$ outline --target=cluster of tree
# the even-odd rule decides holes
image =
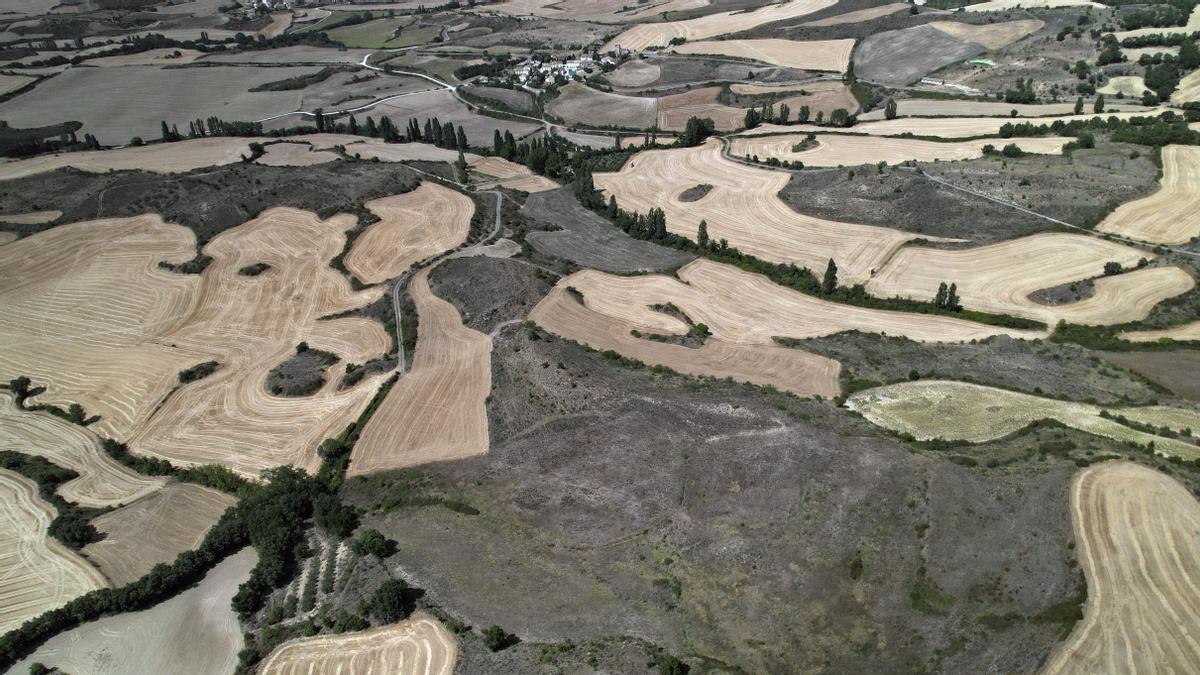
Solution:
[[[1129,37],[1123,39],[1120,43],[1120,47],[1131,48],[1138,48],[1156,46],[1179,46],[1186,41],[1192,41],[1200,37],[1200,33],[1179,33],[1163,34],[1159,33],[1157,34]]]
[[[52,505],[58,514],[49,525],[48,534],[69,547],[77,550],[99,538],[97,530],[89,521],[101,512],[94,509],[85,509],[62,498],[57,491],[59,486],[80,476],[77,472],[53,463],[42,457],[6,450],[0,452],[0,467],[22,475],[37,483],[41,498]]]
[[[465,65],[455,69],[454,74],[458,80],[463,81],[479,76],[497,77],[503,74],[507,68],[512,65],[507,54],[497,55],[487,62],[474,64]]]
[[[1139,9],[1121,14],[1120,20],[1124,30],[1133,30],[1148,27],[1162,27],[1181,26],[1185,25],[1195,4],[1195,0],[1169,0],[1166,2],[1158,3]]]
[[[128,468],[145,475],[160,476],[170,476],[178,480],[202,485],[233,494],[239,494],[249,488],[251,484],[228,468],[221,465],[211,464],[182,468],[176,467],[166,459],[131,454],[125,444],[112,439],[104,438],[101,442],[102,449],[112,458]]]
[[[935,295],[933,303],[936,308],[957,312],[962,310],[960,299],[957,293],[957,288],[955,283],[948,284],[945,282],[941,282]]]
[[[1101,49],[1097,59],[1097,66],[1103,66],[1126,61],[1127,59],[1121,50],[1121,46],[1113,34],[1105,34],[1101,40]]]
[[[1054,135],[1067,135],[1081,137],[1083,133],[1098,132],[1108,132],[1112,141],[1159,147],[1172,144],[1187,145],[1200,145],[1200,132],[1189,129],[1187,122],[1193,118],[1200,122],[1200,108],[1185,106],[1185,117],[1180,117],[1173,111],[1165,111],[1157,117],[1148,116],[1124,119],[1095,117],[1089,120],[1055,121],[1050,125],[1027,122],[1003,124],[998,135],[1003,138]]]
[[[781,104],[777,113],[774,104],[764,104],[759,108],[747,108],[744,118],[744,124],[745,128],[753,128],[764,122],[780,124],[787,124],[790,116],[790,107],[786,104]]]
[[[76,133],[83,125],[77,121],[71,121],[35,128],[14,128],[0,121],[0,155],[8,157],[23,157],[47,152],[70,151],[99,148],[99,144],[90,134],[86,134],[83,142],[79,141]]]
[[[1144,55],[1138,61],[1145,69],[1143,77],[1147,89],[1155,94],[1158,100],[1168,100],[1177,87],[1182,77],[1200,66],[1200,50],[1195,41],[1190,39],[1182,42],[1178,56],[1164,53],[1152,55]]]
[[[677,145],[688,147],[702,144],[705,140],[715,132],[715,122],[710,118],[700,118],[693,116],[688,119],[683,134],[675,140]]]
[[[1003,147],[1000,151],[997,151],[994,145],[990,144],[983,146],[982,150],[985,155],[999,154],[1007,158],[1018,158],[1027,155],[1016,143],[1009,143]]]
[[[1008,103],[1027,104],[1036,103],[1037,99],[1033,84],[1032,78],[1018,78],[1014,87],[1004,91],[1003,96],[1003,100]]]

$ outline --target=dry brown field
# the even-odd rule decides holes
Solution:
[[[1015,42],[1041,29],[1046,24],[1039,20],[1022,20],[982,25],[978,25],[949,21],[938,21],[926,24],[952,37],[965,40],[982,46],[989,50],[997,50]]]
[[[452,675],[457,661],[458,650],[456,639],[441,623],[431,616],[419,613],[402,622],[358,632],[302,638],[280,645],[265,658],[257,671],[259,675],[311,675],[315,673],[388,673],[408,675]]]
[[[619,172],[594,174],[595,186],[616,197],[619,207],[645,214],[655,206],[665,210],[668,230],[695,240],[700,220],[706,220],[711,240],[725,239],[739,250],[773,262],[796,263],[822,275],[830,258],[836,259],[842,284],[862,283],[900,246],[915,235],[887,228],[831,221],[801,214],[788,207],[777,195],[790,179],[788,174],[745,165],[722,157],[720,140],[711,139],[704,145],[691,148],[646,151],[633,156]],[[698,201],[684,202],[679,197],[685,190],[706,183],[714,188]]]
[[[561,88],[560,94],[547,105],[548,112],[570,123],[601,126],[612,126],[632,128],[649,128],[656,123],[658,111],[658,102],[655,98],[627,96],[596,91],[580,83],[574,82]]]
[[[0,96],[4,95],[17,90],[29,84],[38,78],[30,76],[22,75],[0,74]]]
[[[452,304],[435,296],[428,287],[428,267],[413,275],[409,288],[418,316],[418,337],[411,368],[392,388],[368,423],[353,450],[348,475],[356,475],[466,457],[486,453],[489,447],[488,423],[485,402],[491,388],[491,337],[464,326],[457,310]]]
[[[1108,461],[1080,470],[1071,483],[1070,506],[1077,543],[1076,555],[1088,582],[1084,617],[1051,656],[1041,674],[1144,672],[1200,672],[1200,645],[1195,632],[1200,623],[1200,561],[1195,554],[1200,545],[1200,503],[1182,484],[1161,472],[1127,461]]]
[[[920,117],[906,117],[889,120],[876,120],[857,124],[852,130],[857,134],[892,136],[910,133],[915,136],[939,137],[945,139],[985,136],[996,136],[1003,125],[1013,122],[1012,117],[946,117],[942,118]],[[809,124],[785,125],[764,124],[740,135],[756,135],[778,133],[813,132],[828,131],[828,128]],[[1105,112],[1101,116],[1106,119],[1113,116],[1122,119],[1140,116],[1153,116],[1163,112],[1165,108],[1143,108],[1134,112]],[[1097,115],[1091,114],[1060,116],[1054,119],[1069,122],[1075,120],[1090,120]],[[1046,120],[1047,124],[1055,120]]]
[[[1200,321],[1196,321],[1168,329],[1124,332],[1119,334],[1119,338],[1134,342],[1155,342],[1165,338],[1178,341],[1195,341],[1200,340]]]
[[[814,338],[851,330],[906,337],[921,342],[964,342],[1001,334],[1022,338],[1042,338],[1042,333],[995,327],[949,317],[870,309],[831,302],[779,286],[762,275],[749,273],[729,265],[698,259],[677,270],[677,278],[664,275],[621,276],[585,269],[560,280],[558,286],[575,288],[582,293],[587,309],[644,332],[675,335],[685,334],[689,327],[678,318],[650,308],[654,305],[673,304],[693,321],[707,325],[715,338],[732,343],[772,345],[775,337]]]
[[[902,10],[906,10],[910,7],[908,3],[892,3],[836,15],[823,19],[801,23],[800,27],[819,27],[840,25],[871,20],[890,15]]]
[[[835,0],[791,0],[783,3],[769,5],[748,11],[728,11],[682,21],[640,24],[625,31],[608,42],[601,50],[606,52],[618,45],[635,52],[650,47],[667,45],[672,38],[681,37],[689,41],[702,40],[724,34],[749,30],[763,24],[798,18],[837,4]]]
[[[90,544],[82,549],[83,556],[98,568],[112,587],[120,587],[145,576],[156,563],[171,564],[179,553],[197,548],[210,528],[224,512],[238,501],[233,496],[199,485],[174,482],[154,493],[94,519],[91,523],[105,536],[102,540]]]
[[[881,386],[856,393],[848,398],[845,405],[873,423],[897,432],[907,433],[920,440],[943,439],[979,443],[1007,436],[1038,420],[1049,419],[1091,434],[1144,446],[1153,442],[1156,452],[1192,460],[1200,457],[1200,446],[1178,440],[1144,432],[1101,416],[1102,408],[1094,405],[1041,397],[1008,390],[955,381],[921,380]],[[1133,418],[1141,416],[1160,418],[1165,416],[1161,407],[1147,408],[1117,408],[1112,411]],[[1193,411],[1177,410],[1175,416],[1197,415]]]
[[[374,284],[398,277],[420,260],[456,247],[464,242],[469,232],[474,203],[465,195],[432,182],[422,182],[418,188],[410,192],[365,203],[365,207],[380,218],[358,237],[344,260],[346,267],[363,283]]]
[[[110,67],[116,67],[134,65],[175,65],[189,63],[204,55],[204,53],[199,51],[190,49],[160,48],[138,53],[96,57],[85,61],[87,66]],[[180,56],[173,56],[177,51]]]
[[[318,150],[304,143],[284,142],[270,144],[265,147],[265,154],[255,161],[261,164],[272,166],[308,166],[336,161],[340,158],[336,153],[326,150]]]
[[[661,75],[661,66],[637,59],[624,62],[619,68],[608,75],[609,81],[614,85],[620,87],[639,87],[649,85],[657,81]]]
[[[507,0],[497,4],[482,5],[470,11],[484,13],[494,13],[517,16],[535,16],[547,18],[602,23],[623,23],[648,20],[664,13],[699,9],[710,5],[709,0],[657,0],[643,4],[631,5],[623,0],[520,0]]]
[[[1114,261],[1131,268],[1143,257],[1152,257],[1135,248],[1080,234],[1046,233],[969,249],[943,250],[916,246],[903,248],[866,284],[869,292],[880,297],[900,296],[926,300],[933,298],[941,282],[956,283],[964,307],[1039,320],[1052,325],[1063,319],[1073,323],[1112,324],[1142,319],[1156,303],[1191,289],[1194,284],[1189,274],[1176,267],[1147,268],[1096,280],[1094,296],[1074,303],[1053,306],[1040,304],[1027,297],[1035,291],[1102,275],[1104,263]]]
[[[771,386],[803,396],[818,395],[832,397],[840,393],[839,379],[840,365],[837,361],[798,350],[771,345],[731,343],[712,336],[698,349],[632,336],[634,326],[619,319],[593,310],[580,303],[560,283],[529,313],[529,318],[547,331],[599,350],[612,350],[626,357],[654,366],[660,365],[688,375],[733,379],[737,381]]]
[[[238,663],[238,651],[243,647],[243,633],[230,603],[240,584],[246,580],[257,559],[252,547],[247,547],[216,565],[198,584],[146,610],[107,616],[52,637],[12,669],[13,673],[27,673],[33,663],[42,663],[72,674],[94,673],[98,675],[136,674],[205,675],[233,675]]]
[[[791,111],[789,117],[794,119],[803,106],[808,106],[813,117],[822,112],[827,118],[836,109],[843,108],[852,113],[859,111],[859,103],[848,86],[838,81],[821,81],[802,85],[769,85],[737,83],[729,86],[734,94],[754,95],[794,93],[774,103],[777,110],[781,105],[787,105]]]
[[[498,157],[481,157],[469,163],[469,168],[483,177],[483,182],[477,185],[476,189],[488,189],[499,186],[532,193],[556,189],[561,186],[548,178],[534,174],[526,166]]]
[[[983,157],[983,146],[991,144],[997,149],[1013,142],[1027,152],[1043,154],[1060,154],[1063,145],[1074,139],[1059,137],[1044,137],[1011,139],[993,138],[956,142],[942,142],[890,137],[873,137],[825,134],[817,136],[818,146],[797,152],[792,150],[793,146],[805,140],[807,133],[778,136],[735,136],[731,142],[731,154],[748,158],[755,155],[764,160],[772,157],[782,160],[803,162],[805,166],[850,166],[883,162],[895,164],[910,160],[928,162],[973,159]]]
[[[1033,9],[1067,7],[1088,7],[1103,9],[1105,5],[1089,0],[989,0],[978,4],[967,5],[964,9],[971,12],[998,11],[1004,11],[1016,9]]]
[[[1200,147],[1171,145],[1162,148],[1162,185],[1159,191],[1147,197],[1123,204],[1096,227],[1099,231],[1112,233],[1147,242],[1165,244],[1183,244],[1200,235]]]
[[[51,222],[62,216],[62,212],[57,210],[47,210],[45,211],[30,212],[17,214],[0,214],[0,221],[9,223],[20,224],[39,224]],[[12,234],[14,239],[16,238],[15,233],[10,232],[6,234]]]
[[[912,98],[896,100],[898,116],[934,117],[938,116],[967,117],[975,116],[1005,118],[1011,121],[1011,111],[1017,110],[1017,117],[1024,118],[1073,115],[1074,103],[1016,104],[993,101],[941,100]],[[1106,111],[1128,112],[1132,111],[1145,110],[1143,106],[1130,104],[1106,104]],[[883,106],[859,116],[860,121],[884,120],[885,112]],[[1054,120],[1045,120],[1048,124]]]
[[[100,446],[99,438],[89,430],[44,412],[22,410],[17,407],[13,395],[6,391],[0,391],[0,450],[9,450],[42,457],[58,465],[76,472],[79,476],[61,485],[57,492],[65,499],[85,507],[104,508],[131,502],[159,490],[165,483],[164,479],[137,474],[109,457]]]
[[[51,171],[68,166],[84,171],[99,173],[111,170],[141,170],[159,173],[183,172],[207,166],[222,165],[240,162],[242,155],[250,156],[249,141],[243,138],[221,137],[210,137],[136,147],[126,147],[114,150],[74,152],[39,156],[32,158],[0,163],[0,180],[7,180]]]
[[[383,287],[357,291],[327,262],[343,250],[346,230],[355,224],[354,216],[340,215],[323,221],[308,211],[274,207],[250,222],[219,234],[203,250],[214,259],[197,284],[186,312],[179,314],[176,325],[158,338],[179,350],[208,353],[223,366],[215,374],[180,388],[128,437],[134,451],[186,465],[219,462],[244,475],[254,476],[263,469],[288,463],[314,471],[320,462],[314,451],[322,439],[340,432],[361,413],[387,374],[376,374],[349,388],[339,389],[341,363],[330,367],[324,387],[304,398],[271,396],[265,385],[269,370],[292,356],[299,342],[337,354],[344,362],[363,363],[390,350],[391,339],[378,321],[354,317],[326,320],[322,318],[367,305],[382,296]],[[272,268],[252,278],[238,274],[238,269],[259,263],[268,263]]]
[[[54,509],[39,496],[37,485],[23,476],[0,468],[0,634],[8,632],[27,620],[65,604],[73,598],[106,586],[103,576],[84,560],[48,535],[47,528],[56,515]]]
[[[10,243],[18,238],[16,232],[5,231],[0,233],[0,246]]]
[[[688,119],[693,116],[713,119],[716,130],[730,130],[743,126],[746,109],[729,106],[717,101],[717,97],[720,92],[720,87],[707,87],[662,97],[657,100],[657,127],[668,130],[681,130],[685,128]]]
[[[783,39],[749,39],[688,42],[673,48],[676,53],[692,55],[716,55],[750,59],[774,65],[807,70],[842,72],[846,71],[855,43],[854,39],[799,41]]]

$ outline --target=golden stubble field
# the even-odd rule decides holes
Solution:
[[[1046,233],[969,249],[947,250],[913,246],[901,249],[879,273],[866,282],[867,290],[880,297],[900,296],[931,301],[941,282],[956,283],[965,308],[1029,318],[1053,325],[1060,320],[1081,324],[1106,325],[1144,319],[1156,303],[1189,290],[1195,285],[1191,275],[1178,267],[1151,267],[1096,279],[1094,296],[1063,305],[1042,305],[1028,296],[1035,291],[1102,275],[1105,262],[1115,261],[1130,269],[1142,258],[1153,258],[1152,254],[1127,246],[1084,235],[1060,233]]]
[[[689,148],[648,151],[632,157],[619,172],[594,174],[595,186],[616,197],[619,207],[644,214],[658,206],[665,211],[668,230],[695,240],[700,221],[706,219],[711,240],[727,239],[730,245],[768,261],[802,265],[821,275],[830,257],[836,259],[842,284],[863,283],[905,242],[918,236],[888,228],[832,221],[797,213],[779,199],[778,192],[789,182],[788,174],[749,166],[722,157],[720,140],[710,139],[705,145]],[[703,198],[689,203],[681,200],[679,195],[690,188],[705,184],[714,186]]]
[[[1183,244],[1200,235],[1200,147],[1171,145],[1161,149],[1163,175],[1161,188],[1152,195],[1121,205],[1097,226],[1097,230],[1148,242],[1162,244]]]
[[[63,605],[75,597],[106,586],[103,576],[87,562],[48,535],[47,528],[57,514],[39,495],[37,485],[32,481],[11,471],[0,469],[0,635],[15,628],[26,620]]]
[[[419,318],[417,342],[411,369],[398,380],[365,427],[352,452],[348,475],[355,475],[471,456],[487,452],[489,445],[488,424],[485,402],[491,388],[491,337],[464,326],[457,310],[452,304],[435,296],[429,288],[428,275],[431,268],[426,267],[413,275],[408,288]]]
[[[157,268],[158,261],[184,262],[195,254],[193,233],[151,215],[65,225],[0,247],[0,300],[8,310],[0,328],[0,378],[27,375],[48,390],[34,400],[64,405],[77,402],[102,418],[94,427],[101,434],[129,442],[134,451],[188,464],[219,462],[249,477],[268,467],[289,463],[312,470],[318,465],[314,447],[325,437],[341,430],[362,411],[386,375],[376,375],[346,389],[338,389],[340,366],[332,368],[325,387],[309,397],[283,398],[269,395],[264,385],[268,370],[291,356],[299,341],[338,354],[342,360],[360,363],[387,352],[392,340],[377,321],[352,317],[329,320],[324,317],[369,304],[382,295],[382,288],[356,292],[327,262],[341,251],[353,217],[339,216],[323,221],[310,212],[273,208],[256,219],[217,236],[204,249],[214,260],[202,275],[177,274]],[[179,371],[212,359],[222,366],[210,377],[177,388]],[[260,262],[271,266],[259,276],[243,276],[238,270]]]
[[[738,136],[731,139],[731,153],[736,156],[747,157],[756,156],[763,160],[773,157],[782,160],[803,162],[805,166],[829,167],[879,163],[897,164],[909,160],[928,162],[973,159],[983,157],[983,147],[989,144],[999,149],[1011,142],[1027,152],[1042,154],[1060,154],[1063,145],[1073,139],[1061,137],[1044,137],[1015,139],[989,138],[968,141],[946,142],[890,137],[871,137],[835,134],[819,134],[816,147],[796,151],[792,148],[806,139],[808,134],[788,134],[777,136]]]
[[[1200,503],[1182,484],[1161,472],[1126,461],[1108,461],[1088,467],[1075,475],[1070,488],[1070,508],[1078,546],[1076,555],[1086,577],[1088,597],[1083,618],[1064,642],[1060,643],[1041,672],[1045,675],[1079,673],[1200,672],[1200,570]]]
[[[398,623],[358,632],[300,638],[279,646],[264,659],[257,671],[258,675],[312,675],[316,673],[389,673],[421,675],[452,675],[457,661],[458,647],[455,638],[436,618],[419,612],[409,619]]]
[[[681,21],[639,24],[623,32],[604,45],[601,51],[610,51],[617,45],[632,51],[640,51],[648,47],[667,45],[672,38],[681,37],[689,41],[702,40],[724,34],[748,30],[760,25],[802,17],[835,4],[835,0],[790,0],[747,11],[729,11]]]
[[[1200,430],[1200,413],[1186,409],[1156,407],[1104,408],[1090,404],[1059,400],[963,382],[940,380],[922,380],[882,386],[856,393],[847,399],[846,407],[859,413],[875,424],[895,431],[908,433],[920,440],[940,439],[979,442],[997,439],[1017,431],[1038,420],[1053,419],[1067,426],[1099,436],[1142,445],[1153,443],[1157,452],[1190,460],[1200,456],[1200,446],[1190,443],[1140,431],[1100,415],[1102,409],[1138,421],[1175,427],[1186,425]]]
[[[716,55],[755,60],[773,65],[809,70],[844,72],[848,66],[855,43],[855,39],[845,39],[801,41],[773,38],[767,39],[719,40],[688,42],[673,48],[676,53],[692,55]]]
[[[363,206],[380,218],[361,233],[344,259],[345,267],[364,283],[373,284],[400,276],[416,262],[462,244],[468,236],[474,202],[465,195],[432,182],[423,182],[411,192],[366,202]]]

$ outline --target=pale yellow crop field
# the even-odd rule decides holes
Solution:
[[[729,40],[688,42],[673,48],[676,53],[695,55],[717,55],[751,59],[774,65],[809,70],[844,72],[848,66],[855,39],[800,41],[772,38],[766,39]]]
[[[996,150],[1012,142],[1028,153],[1047,154],[1059,154],[1064,144],[1074,139],[1061,137],[1042,137],[1013,139],[989,138],[969,141],[945,142],[889,137],[877,137],[825,134],[816,136],[818,145],[798,152],[792,149],[807,138],[807,134],[791,134],[779,136],[736,136],[731,139],[730,151],[733,155],[750,158],[757,155],[762,161],[771,157],[787,161],[800,161],[806,166],[828,167],[872,164],[882,161],[892,165],[911,160],[926,162],[975,159],[983,156],[983,146],[991,144]]]
[[[648,47],[667,45],[672,38],[681,37],[689,41],[702,40],[724,34],[748,30],[763,24],[802,17],[835,4],[835,0],[790,0],[777,4],[769,5],[748,11],[729,11],[681,21],[639,24],[623,32],[603,46],[601,51],[608,51],[619,45],[628,50],[640,51]]]
[[[469,233],[474,204],[468,196],[432,182],[422,182],[418,188],[410,192],[368,202],[363,205],[379,217],[379,221],[371,224],[356,240],[344,260],[346,267],[364,283],[373,284],[400,276],[414,263],[462,244]]]
[[[1153,243],[1168,244],[1183,244],[1200,235],[1200,147],[1171,145],[1161,149],[1163,175],[1161,188],[1153,195],[1121,205],[1097,226],[1097,230]]]
[[[389,673],[400,675],[452,675],[457,660],[458,650],[456,638],[434,617],[419,613],[399,623],[357,632],[301,638],[280,645],[265,658],[257,671],[259,675],[312,675],[316,673]]]
[[[1145,342],[1158,341],[1164,338],[1179,341],[1187,341],[1200,340],[1200,320],[1165,329],[1122,332],[1118,336],[1122,339],[1134,342]]]

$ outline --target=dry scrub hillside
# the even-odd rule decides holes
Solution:
[[[910,434],[919,440],[942,439],[979,443],[1007,436],[1038,420],[1049,419],[1095,435],[1144,446],[1153,443],[1157,452],[1190,460],[1200,456],[1200,445],[1143,432],[1102,416],[1102,408],[1095,405],[1065,401],[956,381],[922,380],[882,386],[857,393],[846,400],[846,406],[877,425],[896,431]],[[1164,416],[1162,408],[1112,408],[1111,412],[1134,419],[1157,420]],[[1200,421],[1200,414],[1193,411],[1168,409],[1177,416]]]
[[[226,509],[236,503],[235,497],[212,489],[189,483],[172,483],[159,491],[94,519],[92,523],[103,536],[101,540],[87,545],[82,551],[83,555],[103,573],[113,587],[119,587],[132,582],[147,574],[155,564],[170,564],[182,552],[196,549],[209,529]]]
[[[1161,152],[1163,176],[1161,189],[1151,196],[1123,204],[1096,227],[1099,231],[1117,234],[1143,241],[1165,244],[1183,244],[1200,235],[1200,148],[1188,146],[1165,146]]]
[[[1143,319],[1157,303],[1190,290],[1195,284],[1188,272],[1176,267],[1151,267],[1102,278],[1105,263],[1114,262],[1133,269],[1141,258],[1154,257],[1135,248],[1080,234],[1045,233],[976,248],[949,250],[913,246],[901,249],[866,285],[869,292],[880,297],[900,296],[926,300],[933,299],[941,282],[956,283],[965,308],[1029,318],[1052,325],[1061,320],[1080,324],[1107,325]],[[1045,306],[1028,297],[1036,291],[1096,277],[1094,296],[1073,303]]]
[[[302,638],[280,645],[265,658],[257,671],[259,675],[311,675],[315,673],[389,673],[421,675],[452,675],[457,661],[458,649],[455,637],[434,618],[423,614],[418,614],[403,622],[358,632]]]
[[[837,361],[798,350],[769,345],[732,343],[715,337],[707,339],[701,347],[692,347],[656,341],[633,335],[634,325],[618,318],[592,310],[578,300],[562,285],[556,287],[529,313],[529,319],[547,331],[602,351],[608,350],[652,366],[660,365],[688,375],[730,378],[736,381],[770,386],[802,396],[817,395],[832,397],[840,392],[838,377],[841,368]]]
[[[380,218],[357,237],[344,261],[347,269],[363,282],[373,284],[400,276],[414,263],[464,243],[469,232],[474,203],[467,196],[433,182],[422,182],[418,188],[410,192],[365,203],[365,207]]]
[[[730,150],[731,154],[744,157],[773,158],[788,161],[800,161],[806,166],[831,167],[885,162],[895,164],[910,160],[921,161],[952,161],[983,157],[983,147],[988,144],[998,149],[1013,142],[1026,152],[1044,154],[1060,154],[1063,145],[1074,139],[1058,137],[1047,137],[1012,139],[993,138],[956,142],[943,142],[902,138],[857,136],[834,134],[823,134],[816,137],[817,146],[795,151],[795,147],[807,139],[807,134],[791,134],[779,136],[737,136],[732,139]]]
[[[254,549],[247,547],[216,565],[198,584],[149,609],[104,617],[51,638],[13,668],[11,673],[27,673],[33,663],[42,663],[68,674],[168,673],[175,675],[232,675],[238,663],[237,653],[243,647],[243,635],[235,613],[231,610],[231,601],[238,588],[248,577],[257,560]]]
[[[72,599],[93,590],[105,587],[106,583],[100,573],[76,554],[48,536],[47,528],[56,515],[54,509],[39,497],[37,485],[32,481],[11,471],[0,469],[0,634],[8,632],[29,619],[65,604]]]
[[[87,507],[104,508],[130,502],[154,492],[163,486],[165,479],[148,477],[136,473],[110,458],[102,449],[96,435],[86,429],[44,412],[23,411],[17,407],[13,395],[6,391],[0,391],[0,451],[12,451],[45,458],[53,463],[76,472],[79,476],[61,485],[57,491],[65,500]]]
[[[201,276],[187,311],[160,339],[181,349],[205,353],[222,365],[215,374],[181,388],[128,437],[133,450],[184,464],[221,463],[245,475],[256,475],[260,470],[287,463],[314,471],[319,462],[314,450],[322,439],[340,432],[361,413],[386,375],[376,374],[347,389],[339,389],[340,364],[332,368],[320,390],[310,396],[285,398],[271,395],[265,387],[268,371],[291,356],[300,342],[338,355],[344,362],[363,363],[390,350],[391,339],[378,321],[364,318],[324,318],[367,305],[381,296],[383,288],[354,292],[345,278],[327,264],[344,248],[346,230],[355,224],[354,217],[341,215],[323,221],[309,211],[275,207],[254,220],[218,235],[203,250],[214,259]],[[255,276],[240,275],[239,270],[260,263],[271,265],[269,270]]]
[[[1042,669],[1043,675],[1107,672],[1200,672],[1200,645],[1194,633],[1200,624],[1200,561],[1194,553],[1200,548],[1200,504],[1187,488],[1163,473],[1130,462],[1119,461],[1096,464],[1081,471],[1072,482],[1070,496],[1072,519],[1078,546],[1077,557],[1087,579],[1088,597],[1083,618]]]
[[[771,38],[764,39],[730,40],[687,42],[673,49],[676,53],[694,55],[716,55],[755,60],[774,65],[807,70],[842,72],[846,70],[855,43],[854,39],[803,41]]]
[[[731,266],[699,258],[676,271],[677,278],[664,275],[619,276],[586,269],[559,280],[558,286],[579,290],[587,308],[644,332],[683,336],[690,328],[683,320],[652,307],[672,304],[695,323],[704,323],[717,339],[744,344],[773,344],[776,337],[803,339],[849,331],[872,332],[903,337],[922,342],[964,342],[1001,334],[1023,338],[1041,337],[1039,332],[1000,328],[949,317],[861,308],[827,301],[779,286],[763,276],[750,273]]]
[[[453,305],[433,295],[428,284],[429,268],[425,268],[412,276],[408,289],[418,313],[418,337],[411,368],[391,389],[364,429],[352,452],[349,474],[355,475],[471,456],[487,452],[489,444],[485,401],[491,389],[491,337],[463,326],[460,315]]]
[[[695,239],[700,220],[706,220],[711,240],[727,239],[730,245],[768,261],[799,264],[821,274],[832,257],[839,267],[839,277],[845,284],[862,283],[900,246],[914,235],[885,228],[831,221],[800,214],[790,209],[776,194],[788,183],[788,174],[748,166],[722,157],[720,141],[713,139],[703,146],[642,152],[631,158],[619,172],[594,174],[595,186],[616,197],[619,207],[644,214],[657,206],[665,211],[669,231]],[[679,195],[698,185],[712,185],[712,189],[698,201],[683,201]]]
[[[683,21],[641,24],[626,30],[603,46],[602,51],[609,51],[617,45],[636,52],[652,46],[666,46],[672,38],[681,37],[689,41],[702,40],[724,34],[749,30],[763,24],[797,18],[833,6],[837,0],[789,0],[774,4],[747,11],[728,11]]]

